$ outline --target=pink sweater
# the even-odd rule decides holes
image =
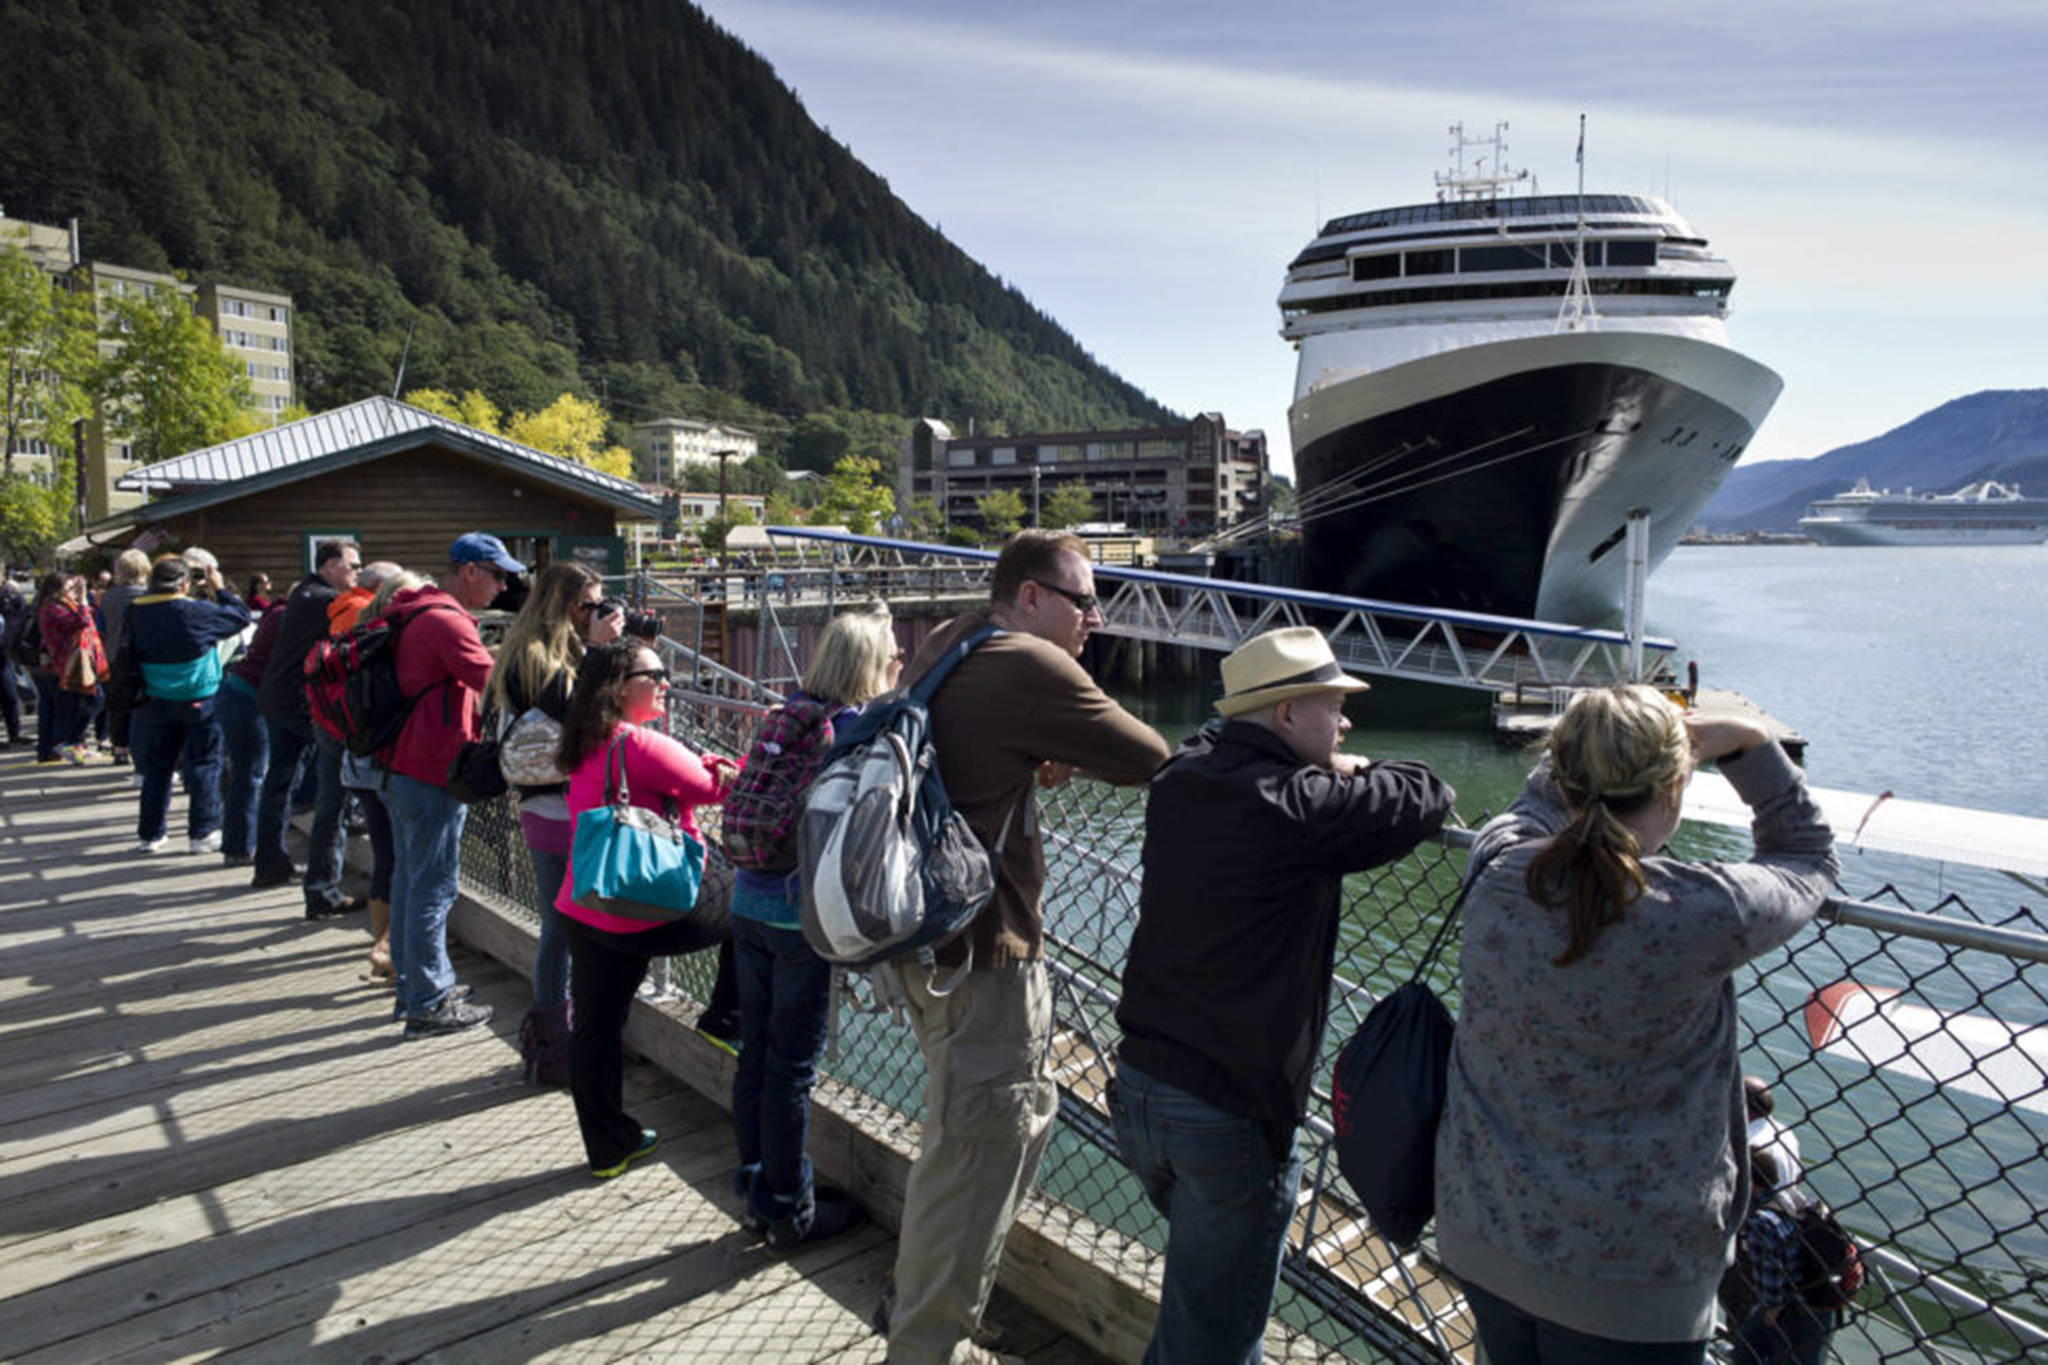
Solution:
[[[717,782],[698,756],[679,742],[655,731],[636,727],[622,727],[612,737],[625,733],[624,760],[626,782],[632,805],[659,811],[666,796],[677,805],[683,829],[700,838],[692,813],[695,806],[715,803],[721,798]],[[580,812],[606,804],[606,769],[611,747],[609,742],[586,758],[570,778],[566,800],[572,823]],[[556,910],[592,927],[617,933],[633,933],[657,927],[652,923],[580,908],[573,901],[574,855],[555,901]]]

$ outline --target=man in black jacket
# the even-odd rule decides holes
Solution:
[[[290,800],[301,756],[317,743],[305,695],[303,669],[307,653],[330,633],[328,609],[339,593],[353,586],[361,564],[359,547],[345,540],[324,540],[315,547],[315,570],[293,588],[257,695],[268,738],[268,766],[259,795],[253,885],[259,889],[287,884],[298,875],[284,843]],[[362,907],[368,903],[344,899],[339,888],[344,839],[339,744],[317,745],[317,793],[304,886],[307,919],[320,919]]]
[[[1152,779],[1146,819],[1139,920],[1123,977],[1119,1065],[1110,1100],[1122,1154],[1169,1225],[1161,1310],[1147,1359],[1256,1362],[1303,1168],[1295,1147],[1327,1018],[1344,876],[1398,859],[1438,831],[1451,808],[1454,792],[1419,762],[1374,762],[1341,752],[1344,696],[1369,686],[1343,674],[1320,632],[1299,626],[1257,636],[1224,660],[1220,720],[1193,736]]]

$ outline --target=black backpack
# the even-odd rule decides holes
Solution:
[[[1817,1199],[1793,1216],[1799,1242],[1801,1271],[1798,1292],[1807,1306],[1819,1312],[1845,1308],[1854,1301],[1865,1277],[1858,1246],[1830,1209]]]
[[[39,667],[42,642],[37,610],[25,605],[8,622],[5,637],[5,648],[8,658],[25,669],[32,671]]]

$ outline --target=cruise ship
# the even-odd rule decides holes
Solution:
[[[1986,481],[1972,483],[1952,494],[1892,493],[1889,489],[1873,490],[1866,479],[1859,479],[1853,489],[1813,503],[1798,523],[1800,530],[1824,545],[1889,546],[2038,544],[2048,539],[2048,499],[2024,497],[2018,486]]]
[[[1451,127],[1453,168],[1436,176],[1436,200],[1333,218],[1291,262],[1279,298],[1283,335],[1300,353],[1290,417],[1308,585],[1329,592],[1582,625],[1612,622],[1626,590],[1625,526],[1632,509],[1648,510],[1650,567],[1665,558],[1747,446],[1783,387],[1778,374],[1729,347],[1724,324],[1735,273],[1686,220],[1658,198],[1606,193],[1539,194],[1526,173],[1505,170],[1504,123],[1484,142]]]

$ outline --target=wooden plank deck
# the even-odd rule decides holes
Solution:
[[[884,1344],[866,1325],[895,1251],[879,1227],[788,1257],[774,1257],[738,1222],[729,1179],[736,1162],[724,1109],[644,1063],[628,1069],[637,1112],[665,1135],[659,1155],[612,1183],[588,1179],[567,1095],[522,1085],[511,1039],[528,996],[524,979],[484,956],[456,949],[458,972],[498,1013],[488,1030],[406,1044],[389,1018],[390,995],[365,979],[361,922],[306,923],[295,887],[257,893],[215,856],[134,854],[134,793],[125,768],[36,767],[25,749],[0,751],[0,1357],[23,1361],[343,1358],[362,1361],[647,1360],[878,1361]],[[1039,1362],[1079,1365],[1101,1358],[999,1289],[989,1315],[1000,1348]],[[173,798],[172,830],[182,831],[183,797]]]

